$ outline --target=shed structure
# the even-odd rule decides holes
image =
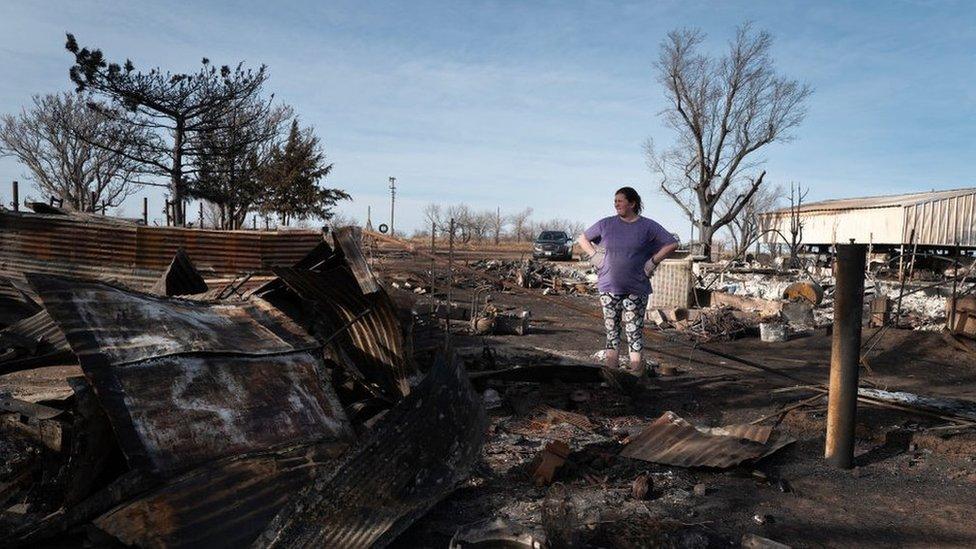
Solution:
[[[873,197],[838,199],[802,204],[798,215],[803,225],[802,244],[809,246],[823,246],[849,242],[851,238],[857,243],[871,243],[878,246],[909,244],[914,229],[914,241],[920,246],[948,248],[956,246],[976,248],[976,188],[958,189]],[[790,207],[760,214],[761,225],[764,230],[776,229],[789,239],[791,220]],[[782,239],[774,232],[765,232],[762,241],[767,244],[783,243]]]

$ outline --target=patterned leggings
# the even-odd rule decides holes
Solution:
[[[628,341],[629,351],[637,353],[643,350],[643,330],[645,311],[648,299],[648,295],[601,293],[600,300],[604,314],[606,334],[606,349],[618,350],[621,342],[621,336],[620,332],[622,319]]]

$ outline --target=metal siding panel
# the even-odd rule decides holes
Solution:
[[[0,264],[3,271],[45,273],[118,280],[139,289],[148,289],[168,266],[180,247],[199,266],[205,277],[232,277],[241,273],[270,274],[270,265],[290,265],[301,259],[322,240],[322,232],[305,230],[287,231],[224,231],[167,227],[149,227],[92,216],[0,212]]]

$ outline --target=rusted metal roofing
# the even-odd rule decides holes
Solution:
[[[313,480],[316,469],[334,465],[337,458],[348,446],[344,444],[332,443],[300,447],[279,452],[234,457],[207,464],[173,479],[163,487],[114,508],[93,521],[97,527],[129,546],[181,548],[182,547],[233,548],[246,547],[262,532],[269,522],[290,497]]]
[[[332,233],[337,247],[341,250],[356,280],[364,294],[370,294],[380,290],[380,286],[364,257],[358,243],[361,239],[359,227],[343,227]]]
[[[247,302],[213,304],[155,296],[126,290],[104,283],[32,274],[27,277],[55,322],[59,325],[107,412],[130,464],[168,475],[220,457],[321,439],[348,440],[353,436],[348,420],[312,351],[320,348],[315,339],[269,304],[257,298]]]
[[[14,348],[14,353],[0,357],[0,373],[6,373],[28,368],[58,364],[74,364],[76,360],[64,335],[45,310],[41,311],[0,331],[0,347]],[[24,341],[28,343],[29,347],[24,345]]]
[[[203,277],[197,270],[183,249],[180,248],[167,268],[149,291],[157,295],[174,296],[199,294],[207,292],[209,288]]]
[[[685,467],[708,467],[725,468],[750,460],[761,458],[793,442],[793,440],[781,435],[768,426],[748,425],[733,425],[715,428],[699,428],[671,412],[667,412],[628,441],[621,452],[620,456],[664,464]]]
[[[487,417],[479,397],[472,387],[460,362],[440,357],[422,384],[387,413],[365,439],[347,454],[335,469],[319,469],[319,477],[299,493],[280,511],[252,547],[318,547],[341,548],[384,547],[465,479],[479,455],[487,426]]]
[[[351,371],[358,372],[366,383],[391,402],[410,392],[410,378],[417,373],[416,366],[406,354],[404,340],[394,306],[388,294],[381,289],[365,295],[348,267],[340,266],[321,272],[292,268],[275,268],[274,272],[289,289],[303,299],[309,301],[324,318],[326,327],[318,336],[325,338],[347,326],[334,340],[345,366]]]
[[[164,227],[149,227],[98,216],[83,216],[0,211],[0,273],[32,272],[121,281],[132,287],[145,290],[151,287],[165,270],[180,247],[207,277],[230,277],[245,272],[268,275],[273,265],[292,265],[322,241],[322,232],[307,230],[268,231],[228,231]]]

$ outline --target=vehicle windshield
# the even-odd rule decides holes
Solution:
[[[537,240],[542,241],[554,241],[567,240],[568,238],[565,232],[553,231],[543,231],[539,236]]]

